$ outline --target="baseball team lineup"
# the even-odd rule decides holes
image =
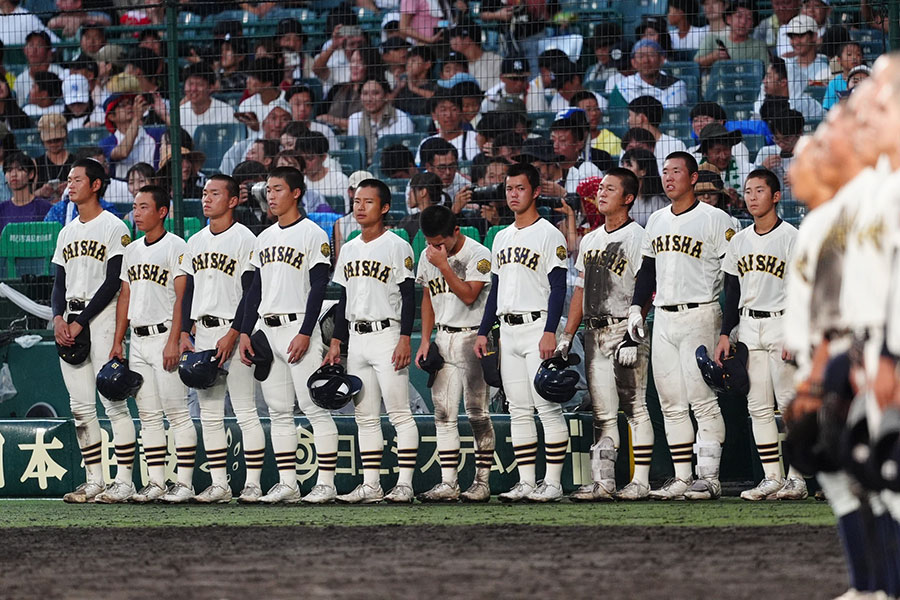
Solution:
[[[257,237],[232,217],[240,189],[230,175],[212,175],[203,190],[202,207],[208,225],[186,242],[162,226],[170,208],[167,194],[155,186],[143,186],[134,201],[134,221],[143,237],[131,242],[127,227],[98,204],[106,183],[101,165],[88,158],[73,164],[68,187],[80,215],[62,230],[54,256],[54,331],[85,469],[85,482],[63,498],[69,503],[227,503],[233,499],[226,468],[225,399],[227,391],[241,434],[246,478],[239,503],[489,502],[495,436],[490,417],[491,386],[502,385],[507,399],[518,483],[498,496],[501,502],[554,502],[565,498],[560,480],[570,437],[561,405],[574,397],[579,376],[569,367],[582,359],[569,352],[583,324],[584,365],[593,416],[590,481],[568,496],[572,501],[713,500],[720,497],[719,464],[726,433],[715,390],[708,385],[738,362],[750,380],[748,404],[764,479],[741,496],[748,500],[807,498],[806,480],[793,468],[784,475],[775,412],[792,400],[797,359],[784,346],[787,270],[798,230],[777,216],[780,180],[764,168],[748,174],[744,197],[755,224],[737,233],[728,213],[696,199],[698,164],[693,155],[676,151],[665,158],[662,181],[671,205],[652,214],[645,230],[628,216],[640,186],[633,172],[613,166],[604,174],[595,198],[605,223],[584,237],[571,258],[562,232],[536,210],[542,182],[537,168],[521,162],[510,166],[505,182],[506,202],[516,221],[497,234],[491,250],[460,233],[453,211],[437,204],[422,211],[420,225],[428,245],[417,260],[409,243],[385,228],[392,192],[382,180],[366,179],[356,187],[352,207],[362,234],[344,243],[333,267],[328,234],[302,214],[303,175],[289,166],[272,169],[266,183],[267,203],[277,221]],[[429,373],[442,482],[417,496],[412,488],[420,435],[408,403],[411,363]],[[339,434],[330,412],[353,401],[363,482],[340,495],[334,484]],[[649,479],[654,435],[645,397],[651,359],[675,475],[653,491]],[[310,493],[301,497],[296,471],[295,400],[313,428],[318,477]],[[267,492],[259,485],[267,444],[253,397],[257,379],[271,418],[271,445],[280,480]],[[398,481],[387,493],[381,487],[382,403],[397,436]],[[460,491],[459,400],[474,431],[476,473],[470,488]],[[197,492],[192,486],[198,437],[188,409],[187,387],[196,389],[202,442],[212,483]],[[111,422],[117,469],[113,482],[104,482],[95,391]],[[136,398],[148,483],[138,490],[132,479],[138,440],[126,399]],[[340,287],[330,344],[322,335],[319,318],[329,282]],[[166,419],[174,442],[178,480],[166,483]],[[620,450],[633,453],[631,480],[616,482],[615,465]],[[410,347],[416,312],[416,283],[422,286],[420,347]],[[631,434],[623,443],[617,425],[618,410],[624,411]],[[545,476],[536,479],[538,451],[543,451]],[[572,258],[577,275],[572,291],[566,282]],[[700,348],[709,353],[705,369],[698,366]],[[652,341],[645,318],[653,310]],[[540,448],[535,410],[544,435]],[[131,328],[128,357],[123,340]]]

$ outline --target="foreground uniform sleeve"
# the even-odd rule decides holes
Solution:
[[[486,302],[484,314],[479,328],[478,335],[482,336],[486,336],[493,326],[496,319],[497,305],[498,283],[499,279],[497,274],[492,274],[490,291]]]

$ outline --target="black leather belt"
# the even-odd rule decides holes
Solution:
[[[607,316],[602,317],[592,317],[585,319],[585,323],[588,328],[595,329],[600,329],[626,320],[623,318]]]
[[[686,303],[682,304],[660,306],[659,309],[669,312],[678,312],[696,308],[700,307],[700,303]]]
[[[291,313],[289,314],[281,314],[264,316],[263,320],[266,325],[272,327],[276,327],[298,320],[298,313]]]
[[[742,317],[743,316],[758,319],[775,317],[780,316],[784,314],[784,310],[770,312],[768,311],[758,311],[751,309],[743,308],[740,313]]]
[[[541,318],[542,314],[540,311],[534,311],[530,313],[518,314],[505,314],[500,316],[501,320],[508,325],[520,325],[536,321]]]
[[[374,321],[370,322],[364,321],[358,321],[353,323],[353,327],[356,332],[361,334],[365,334],[374,332],[389,328],[391,324],[389,319],[385,319],[380,321]]]
[[[168,327],[162,323],[155,325],[134,327],[132,330],[134,334],[141,337],[163,333],[168,332]]]
[[[478,329],[478,327],[456,327],[441,325],[437,325],[439,331],[444,331],[450,333],[466,332],[473,331]]]
[[[211,316],[201,316],[198,320],[204,327],[209,328],[213,328],[228,325],[230,322],[226,320]]]
[[[69,312],[79,312],[83,311],[86,307],[87,303],[83,300],[69,300],[67,304]]]

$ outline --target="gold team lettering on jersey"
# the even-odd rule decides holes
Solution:
[[[672,252],[679,252],[690,256],[694,258],[701,258],[703,242],[698,240],[696,241],[690,236],[675,234],[668,234],[656,237],[651,244],[655,253]]]
[[[258,256],[261,268],[270,263],[277,262],[288,264],[296,269],[300,270],[304,263],[305,254],[295,248],[287,246],[272,246],[259,251]]]
[[[740,258],[737,265],[740,277],[749,271],[765,272],[781,279],[785,278],[784,277],[786,265],[785,261],[777,257],[768,255],[751,253]]]
[[[207,269],[214,269],[219,270],[230,276],[234,276],[237,265],[237,261],[225,254],[216,252],[209,252],[196,255],[192,259],[192,267],[195,272]]]
[[[497,263],[500,268],[508,264],[519,264],[534,271],[537,269],[541,255],[528,248],[518,247],[509,247],[498,250],[497,257]]]
[[[622,276],[627,268],[628,261],[626,257],[620,254],[605,250],[587,250],[584,254],[584,259],[585,267],[602,267],[607,269],[618,276]]]
[[[127,272],[129,283],[132,283],[138,280],[152,281],[164,287],[167,286],[169,278],[169,270],[154,264],[137,264],[129,267]]]
[[[383,283],[387,283],[392,269],[388,266],[383,265],[379,261],[371,260],[355,260],[345,264],[343,270],[345,279],[349,279],[353,277],[371,277],[377,279]]]
[[[64,261],[67,262],[72,259],[81,256],[85,256],[90,257],[102,262],[105,260],[107,251],[106,245],[94,240],[76,240],[68,244],[63,248],[62,253]]]

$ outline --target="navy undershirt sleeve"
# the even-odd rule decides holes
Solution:
[[[741,293],[739,280],[737,276],[726,273],[724,279],[725,301],[724,305],[722,325],[720,334],[728,336],[739,321],[739,304]]]
[[[493,326],[494,322],[496,321],[498,284],[498,275],[492,273],[491,280],[491,288],[487,299],[482,320],[479,328],[478,335],[482,336],[486,336]]]
[[[66,305],[65,295],[66,275],[65,268],[60,265],[56,265],[55,277],[51,295],[51,305],[53,317],[61,316],[65,313]]]
[[[329,278],[329,265],[321,263],[314,266],[309,273],[311,289],[306,304],[306,309],[304,320],[300,328],[299,333],[307,336],[311,335],[316,323],[317,323],[325,297]]]
[[[181,328],[183,333],[190,333],[194,323],[191,316],[194,288],[194,279],[193,275],[186,275],[185,289],[182,304],[182,326]]]
[[[106,276],[103,282],[85,308],[78,316],[75,321],[83,326],[87,325],[92,318],[98,314],[104,309],[115,299],[116,295],[121,288],[121,282],[120,277],[123,258],[122,254],[109,259],[106,267]]]
[[[401,297],[401,313],[400,334],[408,336],[411,335],[415,317],[415,287],[414,280],[410,278],[403,281],[399,286]]]
[[[655,259],[644,255],[641,266],[636,278],[635,289],[632,301],[632,305],[644,307],[650,299],[656,289],[656,274]]]
[[[548,276],[550,284],[550,292],[548,300],[548,313],[544,331],[547,332],[555,333],[563,312],[567,290],[566,280],[567,272],[565,268],[561,267],[557,267],[552,270]]]
[[[243,306],[243,312],[240,318],[240,324],[239,331],[248,335],[252,334],[255,325],[258,319],[258,308],[261,301],[261,276],[258,270],[253,272],[253,279],[242,300]],[[236,317],[236,324],[238,321]]]

